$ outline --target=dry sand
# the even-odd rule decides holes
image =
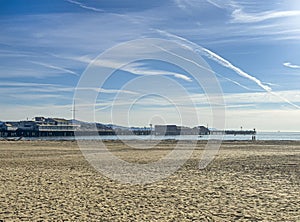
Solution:
[[[166,179],[152,184],[140,185],[121,184],[105,177],[91,167],[80,152],[76,142],[66,141],[55,142],[45,141],[22,141],[14,142],[0,141],[0,221],[170,221],[296,221],[300,221],[300,142],[224,142],[216,159],[204,170],[197,170],[198,161],[205,143],[200,141],[192,156],[182,168]],[[153,150],[130,150],[122,142],[105,142],[115,155],[131,161],[145,162],[152,161],[172,150],[174,142],[165,142]]]

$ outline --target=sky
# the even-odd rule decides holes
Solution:
[[[158,0],[148,1],[126,0],[42,0],[0,0],[0,121],[31,119],[36,116],[72,118],[73,105],[75,100],[76,119],[132,126],[149,126],[149,124],[173,124],[193,126],[202,125],[214,127],[217,119],[223,118],[227,129],[256,129],[260,131],[300,131],[300,5],[300,1],[288,0],[269,0],[265,1],[251,0]],[[193,66],[193,60],[201,63],[197,71],[200,77],[205,65],[212,78],[218,82],[223,105],[209,99],[215,93],[209,90],[208,82],[203,75],[198,79],[186,69]],[[88,80],[85,90],[96,92],[96,97],[91,99],[91,103],[76,100],[76,95],[83,90],[81,83],[92,69],[98,77]],[[149,38],[167,42],[152,49],[150,56],[143,53],[152,47],[146,43]],[[182,59],[184,65],[156,59],[165,53],[168,59]],[[134,40],[143,40],[146,46],[141,54]],[[214,107],[225,107],[225,117],[213,112]],[[115,70],[102,82],[98,82],[109,68]],[[169,41],[176,47],[168,52],[164,51],[164,47],[168,47]],[[133,55],[139,55],[135,61],[123,63]],[[128,49],[121,47],[129,41],[131,45]]]

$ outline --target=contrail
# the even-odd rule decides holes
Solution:
[[[227,80],[228,81],[232,82],[232,83],[237,85],[245,89],[250,91],[254,91],[255,90],[243,85],[238,82],[224,76],[205,67],[200,65],[197,63],[191,60],[181,56],[177,54],[165,49],[166,48],[155,46],[158,48],[168,53],[178,57],[189,62],[193,63],[193,64],[202,68],[209,72],[213,73],[218,76]]]
[[[93,7],[87,6],[80,2],[78,2],[74,0],[65,0],[70,3],[75,4],[84,9],[86,9],[98,12],[103,12],[104,10]]]
[[[175,35],[161,30],[155,30],[158,32],[164,35],[169,37],[182,45],[191,49],[191,50],[201,54],[213,60],[221,65],[234,71],[239,75],[248,79],[254,82],[266,91],[269,92],[272,90],[269,86],[263,84],[260,80],[255,77],[250,75],[234,65],[222,57],[211,51],[188,40],[184,38]]]
[[[205,55],[207,57],[213,60],[221,65],[230,69],[234,71],[239,75],[248,79],[254,82],[259,86],[265,90],[265,91],[269,92],[272,90],[271,87],[268,86],[263,84],[260,80],[255,77],[250,75],[239,68],[235,66],[231,63],[215,53],[205,48],[201,47],[200,52],[201,53]]]
[[[48,68],[60,71],[66,73],[71,74],[77,76],[78,76],[80,75],[75,72],[71,70],[64,68],[48,64],[39,62],[31,61],[30,61],[31,63],[46,67],[47,68]]]
[[[241,87],[242,88],[243,88],[250,91],[254,91],[254,89],[252,89],[242,84],[241,84],[238,82],[224,76],[220,74],[215,72],[215,76],[216,75],[222,78],[227,80],[227,81],[231,82],[236,85]]]
[[[232,70],[242,77],[246,78],[255,83],[264,90],[269,93],[276,96],[284,101],[298,109],[300,109],[300,106],[297,105],[293,103],[287,99],[281,96],[274,92],[272,92],[272,88],[267,85],[263,84],[260,80],[253,76],[247,73],[239,68],[235,66],[224,58],[215,53],[184,38],[161,30],[156,29],[152,29],[155,31],[163,35],[168,37],[172,40],[183,46],[188,48],[193,51],[199,54],[201,54],[218,63],[223,66]]]

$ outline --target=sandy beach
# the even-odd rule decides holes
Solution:
[[[224,142],[215,160],[204,170],[198,170],[198,162],[205,145],[205,141],[199,142],[190,159],[177,171],[169,177],[155,183],[142,185],[122,184],[104,176],[93,168],[83,156],[75,141],[0,141],[0,221],[300,221],[300,142],[285,141]],[[165,142],[157,145],[156,149],[148,150],[138,150],[130,149],[120,141],[107,141],[106,144],[114,155],[128,161],[145,163],[151,161],[155,161],[173,149],[174,141]]]

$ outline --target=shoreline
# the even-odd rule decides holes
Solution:
[[[248,140],[218,140],[214,139],[206,140],[200,139],[202,140],[190,140],[184,139],[180,140],[176,139],[161,139],[163,140],[156,139],[150,140],[152,139],[146,139],[148,140],[142,139],[91,139],[66,139],[62,138],[62,139],[58,138],[48,139],[44,138],[36,139],[29,139],[29,138],[18,140],[7,140],[0,138],[0,143],[5,142],[59,142],[71,142],[82,141],[80,142],[87,141],[85,142],[91,141],[95,142],[99,141],[106,142],[135,142],[133,141],[140,142],[168,142],[172,143],[177,142],[184,142],[189,143],[187,142],[195,141],[199,144],[217,141],[221,141],[221,144],[226,143],[242,143],[259,144],[263,143],[274,144],[278,144],[291,143],[300,144],[300,140],[283,140],[285,139],[279,140],[281,139],[273,140],[254,140],[254,141],[250,139]]]
[[[232,142],[239,141],[246,141],[250,142],[259,141],[282,141],[286,142],[293,141],[300,141],[300,133],[296,132],[292,133],[275,133],[271,132],[267,133],[262,133],[258,132],[255,136],[247,135],[199,135],[201,136],[193,135],[170,136],[146,135],[134,135],[128,136],[128,135],[98,136],[64,136],[58,137],[54,136],[42,137],[0,137],[0,140],[29,140],[50,141],[55,140],[64,141],[87,140],[85,141],[92,140],[112,140],[110,141],[117,140],[129,141],[133,140],[148,141],[148,140],[159,141],[171,140],[182,141],[186,140],[193,141],[197,140],[198,141],[208,141],[219,140]]]

